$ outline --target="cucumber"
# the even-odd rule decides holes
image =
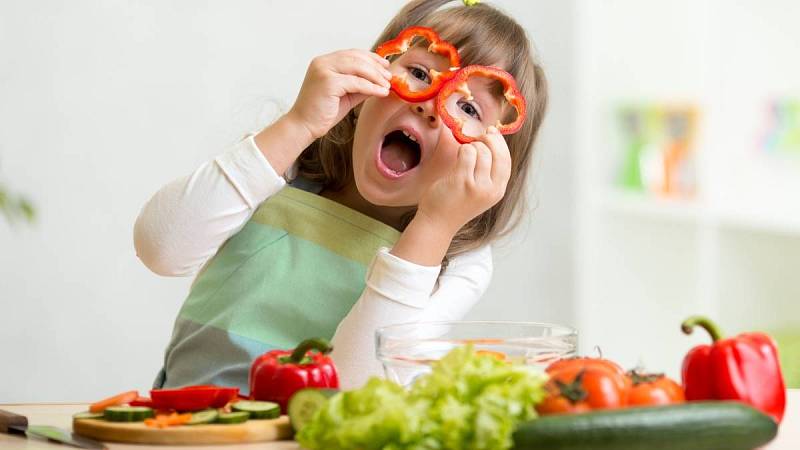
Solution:
[[[196,425],[212,423],[216,421],[219,415],[216,409],[208,409],[194,412],[193,411],[191,419],[186,425]]]
[[[103,417],[106,420],[116,422],[137,422],[144,421],[145,419],[154,417],[154,410],[148,407],[134,406],[115,406],[113,407],[109,407],[104,410]]]
[[[316,411],[331,397],[340,391],[333,389],[305,388],[294,393],[290,399],[288,405],[288,413],[292,426],[295,431],[299,431],[304,425],[310,421]]]
[[[573,450],[583,449],[600,450],[724,450],[748,450],[759,447],[773,439],[777,432],[777,424],[769,417],[755,409],[738,402],[707,401],[655,407],[642,407],[590,412],[582,414],[567,414],[546,416],[520,424],[513,435],[514,448],[519,450],[532,449]]]
[[[250,416],[249,412],[239,411],[228,413],[220,413],[217,418],[217,423],[226,424],[234,424],[243,423],[247,421]]]
[[[243,400],[232,404],[231,407],[234,411],[242,411],[250,413],[250,419],[272,419],[277,418],[281,415],[280,407],[277,403],[262,401],[255,401]]]
[[[73,419],[77,420],[88,419],[98,419],[102,420],[104,417],[104,413],[102,412],[95,413],[87,411],[83,412],[77,413],[73,415]]]

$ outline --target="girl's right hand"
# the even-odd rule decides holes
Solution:
[[[292,117],[309,132],[313,139],[321,137],[347,114],[353,108],[370,96],[386,97],[389,93],[391,74],[388,69],[389,61],[372,52],[358,49],[338,51],[314,58],[308,68],[301,89],[293,106],[287,115]]]

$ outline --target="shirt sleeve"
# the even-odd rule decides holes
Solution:
[[[134,226],[134,245],[137,255],[150,270],[163,276],[187,276],[195,274],[217,251],[226,240],[241,229],[261,203],[284,187],[285,181],[272,167],[255,144],[253,136],[249,136],[214,159],[204,164],[189,175],[178,179],[161,188],[142,208]]]
[[[439,276],[440,266],[431,267],[418,265],[392,255],[387,248],[381,248],[368,268],[365,290],[348,314],[338,326],[332,342],[334,348],[332,356],[338,369],[341,389],[359,388],[372,376],[383,376],[382,364],[376,359],[375,346],[375,329],[398,323],[461,320],[477,302],[488,287],[492,272],[491,247],[487,245],[453,258],[444,272]]]

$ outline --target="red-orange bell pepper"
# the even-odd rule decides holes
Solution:
[[[441,39],[433,29],[419,26],[414,26],[405,29],[399,33],[397,37],[384,43],[377,47],[376,53],[384,58],[405,53],[410,47],[415,37],[421,37],[429,41],[428,51],[448,58],[450,66],[449,71],[441,72],[430,69],[431,83],[426,89],[418,91],[412,91],[409,87],[406,79],[402,76],[394,75],[390,83],[392,88],[399,97],[410,102],[419,102],[428,100],[436,96],[444,83],[451,78],[460,65],[460,57],[456,48],[450,43]]]
[[[744,333],[732,338],[723,339],[717,326],[707,318],[696,316],[683,321],[682,327],[683,333],[690,334],[694,326],[699,326],[705,329],[711,336],[713,344],[696,346],[685,357],[682,369],[682,377],[687,400],[737,400],[747,403],[771,416],[780,424],[785,408],[785,387],[774,341],[767,334],[756,332]]]
[[[331,358],[327,354],[333,349],[326,340],[319,338],[304,340],[293,351],[287,350],[275,350],[267,352],[255,359],[251,367],[249,381],[251,398],[255,400],[271,401],[279,404],[285,414],[290,397],[297,391],[306,387],[327,388],[338,388],[339,384],[337,371]],[[309,353],[310,349],[317,351]]]
[[[447,109],[446,100],[449,96],[457,92],[461,93],[468,99],[473,99],[467,84],[470,77],[479,76],[494,79],[503,84],[505,100],[517,110],[517,117],[511,123],[505,124],[498,122],[495,126],[501,134],[512,134],[518,131],[522,126],[526,117],[526,102],[518,88],[515,80],[511,74],[497,67],[470,65],[459,70],[451,80],[444,84],[437,97],[437,110],[439,115],[444,122],[452,131],[455,138],[462,144],[475,141],[476,137],[465,135],[462,130],[463,126],[462,121],[452,116]]]
[[[239,388],[233,387],[222,387],[211,385],[198,385],[172,389],[154,389],[150,391],[151,398],[151,402],[154,408],[161,410],[196,411],[208,408],[220,408],[237,398],[239,392]]]

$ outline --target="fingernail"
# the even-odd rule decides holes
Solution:
[[[487,129],[487,133],[491,133],[493,134],[498,132],[497,128],[494,126],[489,126]]]

